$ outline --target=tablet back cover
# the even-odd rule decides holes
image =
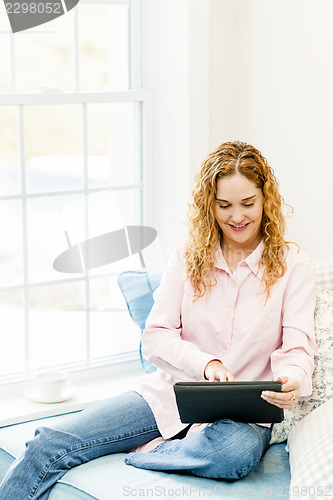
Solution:
[[[284,415],[283,410],[267,402],[261,398],[261,392],[265,390],[281,392],[281,383],[277,382],[263,381],[265,382],[179,382],[174,385],[174,390],[181,420],[184,423],[202,423],[213,422],[219,419],[230,419],[236,421],[250,423],[275,423],[283,421]]]

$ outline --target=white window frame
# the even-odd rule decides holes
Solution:
[[[141,52],[142,48],[142,0],[102,0],[96,3],[120,4],[130,6],[131,23],[135,28],[129,32],[130,39],[129,50],[135,64],[129,70],[130,89],[118,92],[80,92],[78,88],[78,64],[75,65],[75,91],[68,92],[20,93],[15,92],[15,71],[11,73],[12,92],[6,93],[0,93],[0,105],[17,107],[19,128],[18,139],[19,143],[21,172],[21,194],[0,196],[0,200],[22,200],[23,244],[23,264],[24,268],[23,277],[23,284],[5,287],[0,290],[11,290],[24,289],[25,345],[25,366],[22,374],[5,376],[0,379],[0,384],[25,380],[31,376],[29,346],[29,290],[31,286],[38,286],[38,283],[29,283],[27,271],[28,267],[27,256],[27,214],[26,205],[28,199],[45,196],[58,196],[64,193],[69,194],[89,194],[110,188],[92,189],[88,187],[87,125],[87,118],[86,109],[88,104],[129,102],[138,103],[141,113],[141,151],[137,152],[141,155],[141,180],[138,184],[117,186],[113,189],[138,189],[141,194],[141,204],[142,224],[156,227],[154,198],[155,186],[153,162],[154,153],[153,110],[153,90],[142,88],[143,77]],[[84,185],[82,189],[37,193],[26,193],[26,173],[24,151],[24,106],[53,105],[64,105],[67,104],[82,104],[83,122],[82,135],[83,139],[84,177]],[[121,362],[129,362],[134,359],[138,359],[138,351],[104,358],[100,361],[92,361],[90,352],[89,333],[89,307],[87,307],[86,321],[87,329],[87,339],[86,360],[82,365],[68,366],[69,370],[86,370]],[[86,275],[79,278],[70,278],[40,283],[44,285],[57,284],[72,281],[84,280],[88,284],[90,277]],[[11,34],[11,59],[13,67],[15,45],[14,40],[15,35]],[[77,43],[77,14],[75,17],[74,44]],[[85,0],[81,0],[82,3],[92,3]]]

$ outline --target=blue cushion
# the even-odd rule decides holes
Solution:
[[[156,369],[152,364],[143,358],[142,353],[142,334],[145,327],[146,320],[150,312],[154,302],[153,293],[158,286],[159,286],[162,274],[160,273],[153,274],[142,271],[125,271],[118,276],[118,284],[126,301],[127,307],[131,317],[141,330],[140,350],[139,348],[141,361],[145,371],[149,373],[155,371]]]

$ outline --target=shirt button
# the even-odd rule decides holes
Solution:
[[[231,314],[229,311],[226,315],[226,318],[229,319],[231,318]]]
[[[221,347],[222,350],[226,350],[227,349],[227,345],[226,344],[222,344]]]

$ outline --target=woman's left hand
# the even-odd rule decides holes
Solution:
[[[285,376],[281,376],[276,380],[282,383],[282,392],[264,391],[261,396],[264,400],[280,408],[285,409],[290,409],[294,407],[297,403],[299,399],[300,395],[300,383],[298,380],[289,378]]]

